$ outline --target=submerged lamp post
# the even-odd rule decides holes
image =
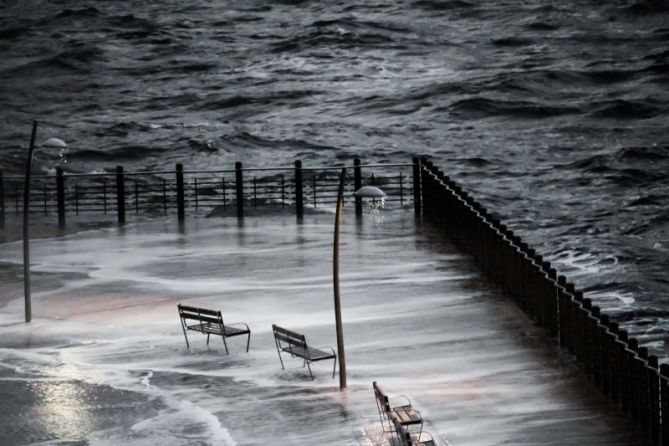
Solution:
[[[342,167],[338,192],[335,222],[333,248],[333,283],[337,344],[337,354],[339,361],[339,369],[340,389],[344,389],[347,385],[346,378],[346,366],[343,335],[340,298],[339,289],[339,228],[342,216],[344,201],[343,197],[346,174],[346,169]],[[364,186],[355,192],[355,196],[362,198],[383,199],[386,195],[383,191],[376,187],[372,186]]]
[[[29,229],[29,221],[30,189],[32,164],[35,147],[35,142],[38,123],[34,120],[25,168],[24,190],[23,211],[23,258],[24,280],[25,322],[30,322],[32,317],[31,294],[30,269]],[[62,140],[55,138],[50,138],[41,145],[44,147],[50,147],[64,149],[68,146]]]

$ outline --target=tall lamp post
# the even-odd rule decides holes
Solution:
[[[339,285],[339,231],[344,203],[344,187],[346,175],[346,168],[342,168],[338,192],[334,232],[333,251],[333,283],[337,344],[339,364],[339,371],[340,389],[342,390],[347,387],[346,372],[346,365],[344,344],[342,323]],[[368,198],[379,199],[383,198],[387,195],[378,188],[373,186],[365,186],[356,191],[355,196],[362,198]]]
[[[25,168],[24,188],[23,211],[23,258],[24,280],[25,323],[31,322],[32,316],[31,293],[30,260],[29,233],[30,191],[32,162],[35,148],[35,142],[38,123],[34,120]],[[63,141],[56,138],[52,138],[41,144],[45,147],[51,147],[66,148],[67,146]]]

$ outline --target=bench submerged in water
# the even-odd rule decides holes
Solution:
[[[251,329],[244,323],[238,323],[225,325],[220,311],[206,309],[178,304],[179,315],[187,346],[189,349],[189,344],[186,332],[188,330],[200,332],[207,335],[207,346],[209,343],[210,335],[213,334],[222,337],[226,352],[226,354],[229,354],[226,338],[247,334],[247,342],[246,351],[249,351]],[[190,321],[195,321],[196,323],[189,325]],[[242,326],[245,328],[239,328],[236,326]]]
[[[276,345],[282,368],[285,369],[281,355],[282,352],[288,353],[293,357],[298,357],[303,359],[306,366],[308,367],[311,378],[313,379],[313,375],[309,363],[323,360],[334,359],[333,371],[332,375],[334,379],[337,359],[334,349],[328,347],[332,353],[316,348],[310,347],[307,343],[304,335],[288,330],[273,324],[273,331]]]
[[[432,436],[428,433],[423,431],[423,420],[420,414],[413,406],[409,398],[402,395],[393,398],[403,398],[402,404],[391,404],[389,396],[375,380],[373,386],[377,407],[383,430],[397,438],[400,445],[407,446],[420,445],[433,446],[434,442]]]

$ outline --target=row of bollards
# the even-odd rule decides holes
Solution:
[[[456,245],[474,257],[485,275],[521,308],[561,346],[575,356],[585,372],[602,393],[622,409],[625,414],[653,444],[669,446],[669,365],[658,366],[658,358],[651,355],[605,314],[562,276],[558,276],[555,269],[508,228],[488,213],[486,209],[427,159],[422,158],[418,167],[423,190],[423,215],[443,229]]]

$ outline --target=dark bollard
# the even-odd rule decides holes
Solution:
[[[65,196],[64,177],[64,173],[62,167],[58,166],[56,170],[56,184],[57,200],[58,220],[58,224],[60,228],[65,228]]]
[[[660,399],[661,403],[660,408],[661,413],[665,414],[669,413],[669,364],[662,364],[660,367]],[[661,441],[661,446],[669,446],[669,423],[664,416],[662,417],[660,433]]]
[[[295,201],[296,213],[298,218],[302,218],[304,214],[303,203],[303,190],[302,167],[302,162],[298,159],[295,163]]]
[[[176,166],[176,176],[177,198],[177,206],[178,220],[179,224],[184,224],[185,220],[185,197],[184,184],[183,165],[179,162]]]
[[[359,158],[354,158],[354,185],[355,191],[359,190],[362,186],[361,162]],[[362,215],[362,198],[355,196],[355,213],[358,217]]]
[[[642,429],[646,434],[650,435],[650,428],[651,424],[650,413],[650,402],[649,398],[650,392],[649,386],[650,386],[649,376],[647,372],[649,359],[648,350],[646,347],[638,347],[638,358],[636,362],[636,367],[637,378],[639,382],[639,389],[637,401],[638,422]]]
[[[237,212],[237,217],[241,220],[244,216],[244,197],[243,174],[242,162],[236,162],[235,165],[236,198]]]
[[[117,207],[118,223],[123,226],[126,222],[125,215],[125,192],[124,179],[123,166],[117,166],[116,171],[116,181],[117,203]]]
[[[660,367],[660,396],[661,406],[660,410],[662,414],[669,414],[669,364],[662,364]],[[669,423],[663,416],[661,427],[661,446],[669,446]]]
[[[659,369],[658,358],[651,354],[648,358],[648,365],[647,369],[648,379],[648,388],[649,392],[648,396],[649,404],[649,433],[652,440],[653,444],[658,444],[660,439],[661,425],[660,402],[660,390]]]

